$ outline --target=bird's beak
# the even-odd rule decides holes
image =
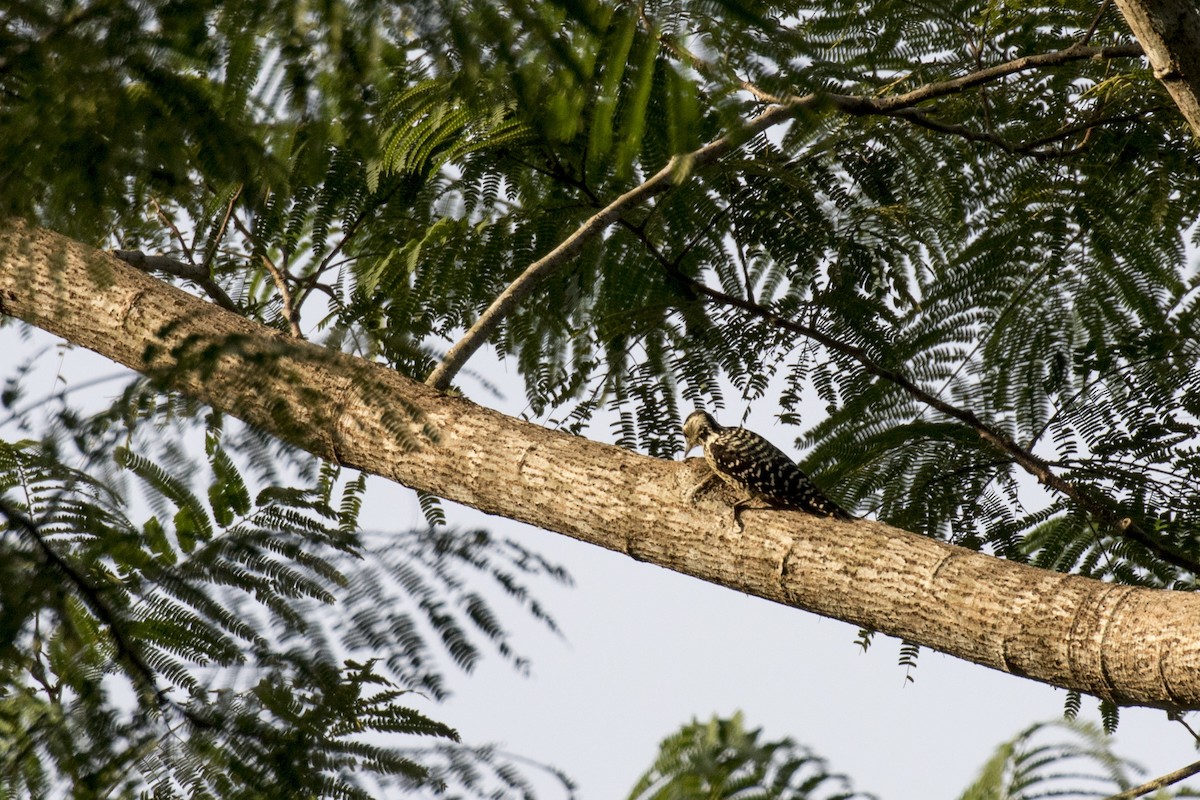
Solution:
[[[696,448],[698,444],[697,442],[688,441],[684,443],[687,445],[684,453],[683,454],[683,458],[686,458],[690,452],[691,452]]]

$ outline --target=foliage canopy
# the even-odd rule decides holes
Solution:
[[[1196,276],[1184,257],[1200,203],[1199,154],[1111,5],[1086,2],[696,2],[492,1],[27,0],[12,3],[0,27],[0,208],[98,245],[170,256],[154,265],[245,316],[384,363],[419,380],[512,280],[609,203],[670,164],[673,178],[651,200],[623,211],[504,317],[491,343],[519,367],[532,417],[579,432],[601,411],[613,414],[616,442],[661,457],[679,454],[678,422],[695,405],[735,411],[759,402],[796,427],[809,466],[838,500],[902,527],[1017,560],[1126,583],[1191,589],[1200,570]],[[45,718],[47,770],[10,759],[3,780],[42,793],[59,776],[111,781],[97,765],[74,762],[54,715],[70,715],[77,733],[139,759],[140,720],[119,720],[94,678],[117,670],[153,709],[167,683],[192,699],[173,703],[193,726],[212,716],[308,715],[296,759],[320,746],[326,778],[356,767],[420,781],[423,768],[405,755],[364,750],[329,704],[349,702],[383,728],[447,737],[453,732],[398,703],[402,690],[442,691],[423,636],[401,619],[378,620],[349,600],[351,620],[329,645],[294,658],[289,643],[318,636],[306,621],[309,605],[330,599],[365,543],[354,522],[361,484],[247,431],[230,448],[219,418],[136,385],[99,416],[85,418],[64,404],[35,438],[3,444],[6,571],[50,570],[26,596],[4,593],[6,662],[6,724]],[[501,627],[476,594],[441,573],[448,558],[488,571],[545,620],[514,573],[562,573],[480,533],[415,532],[386,563],[459,665],[472,663],[480,635],[515,660]],[[220,781],[261,769],[254,745],[226,740],[228,762],[194,763],[220,748],[194,732],[191,752],[170,765],[138,761],[146,785],[230,793]],[[203,497],[178,450],[188,430],[206,437],[210,482]],[[250,661],[264,682],[206,699],[216,668]],[[17,424],[36,425],[17,370],[3,394]],[[145,523],[127,519],[133,475],[155,511]],[[381,566],[367,581],[377,603],[392,575]],[[391,655],[340,662],[346,645]],[[141,643],[134,659],[115,633],[126,625]],[[801,418],[813,396],[826,406],[824,419]],[[292,687],[285,701],[271,693],[269,676]],[[264,486],[253,501],[246,469]],[[721,158],[698,156],[723,141]]]

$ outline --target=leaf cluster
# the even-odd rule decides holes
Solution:
[[[1130,789],[1134,785],[1133,778],[1144,770],[1131,761],[1116,754],[1108,735],[1093,725],[1068,719],[1052,723],[1036,723],[1000,745],[981,769],[977,778],[960,796],[960,800],[1022,800],[1056,796],[1101,797]],[[1161,792],[1161,796],[1192,796],[1186,789],[1180,794]]]
[[[813,449],[805,463],[838,498],[899,525],[1010,557],[1121,580],[1186,585],[1195,553],[1196,303],[1183,237],[1198,207],[1197,156],[1153,76],[1129,59],[1088,59],[1017,72],[885,114],[835,102],[834,97],[892,98],[1026,54],[1129,41],[1114,10],[1085,4],[958,2],[931,8],[909,3],[523,4],[478,0],[460,5],[349,3],[334,28],[319,34],[313,17],[284,18],[285,6],[187,5],[190,16],[153,3],[84,24],[28,12],[8,26],[24,56],[6,61],[13,119],[43,120],[46,109],[21,93],[62,51],[59,36],[94,34],[89,24],[161,29],[147,62],[199,85],[212,113],[181,108],[174,116],[229,135],[225,147],[201,147],[186,130],[173,134],[187,190],[169,192],[132,167],[109,166],[126,199],[157,197],[153,217],[102,198],[106,211],[74,216],[177,251],[215,276],[246,313],[285,329],[314,306],[327,341],[423,379],[447,345],[528,265],[555,247],[602,206],[677,156],[724,137],[743,145],[646,205],[623,215],[506,317],[492,343],[523,377],[530,415],[579,432],[603,409],[617,443],[668,458],[678,453],[678,422],[691,406],[772,404]],[[1020,454],[995,445],[971,419],[1039,458],[1093,503],[1031,492]],[[823,96],[777,128],[750,136],[745,127],[772,97]],[[1123,517],[1180,555],[1170,566],[1112,526]],[[134,86],[127,63],[78,64],[114,86]],[[24,207],[54,219],[56,200],[34,193]],[[160,94],[180,104],[193,94],[165,83]],[[55,193],[70,182],[42,177],[33,182]],[[151,155],[132,145],[113,151],[143,161]],[[217,34],[202,42],[193,33],[199,19]],[[930,396],[962,412],[957,418],[929,405]]]
[[[602,420],[617,443],[665,458],[679,454],[679,422],[694,405],[736,414],[758,403],[795,428],[806,468],[840,502],[910,529],[1010,558],[1126,583],[1191,588],[1200,569],[1196,270],[1187,261],[1200,202],[1199,157],[1161,86],[1137,58],[1076,58],[947,89],[948,83],[1022,56],[1055,53],[1075,44],[1130,45],[1116,9],[1089,2],[850,2],[507,0],[299,3],[202,0],[116,0],[97,4],[17,2],[0,24],[0,214],[24,214],[93,242],[158,250],[203,278],[194,285],[248,317],[384,363],[418,380],[513,280],[613,200],[673,162],[673,186],[618,217],[504,318],[490,343],[523,380],[527,415],[577,433]],[[155,715],[196,714],[216,665],[295,679],[289,702],[335,727],[327,701],[344,689],[381,721],[403,690],[445,691],[433,651],[469,670],[486,642],[521,667],[503,627],[458,570],[482,570],[551,626],[522,588],[532,575],[562,576],[533,556],[479,532],[422,531],[392,540],[346,589],[352,618],[341,630],[319,631],[308,611],[341,591],[365,545],[352,524],[362,486],[307,463],[302,490],[274,462],[284,448],[255,432],[240,433],[243,457],[267,488],[252,497],[229,436],[207,442],[208,494],[191,487],[178,429],[172,451],[157,459],[104,431],[84,470],[66,471],[52,450],[9,444],[6,485],[30,493],[11,501],[10,568],[24,574],[58,558],[146,640],[142,651],[104,638],[100,607],[49,577],[17,609],[5,638],[21,653],[54,653],[72,704],[103,684],[82,676],[122,676]],[[195,419],[201,411],[174,400],[122,402],[110,421]],[[250,692],[250,678],[222,698],[222,720],[282,704]],[[92,741],[124,747],[110,706],[90,699]],[[130,475],[156,511],[140,525],[123,517]],[[758,114],[791,103],[790,117],[763,131]],[[688,157],[717,142],[729,149],[693,169]],[[45,740],[47,764],[68,748]],[[344,659],[348,640],[373,654]],[[168,711],[151,699],[168,688]],[[325,643],[301,654],[296,641]]]
[[[413,530],[377,544],[366,543],[357,525],[365,478],[342,479],[335,467],[322,467],[308,489],[270,486],[254,495],[226,446],[219,423],[206,429],[207,486],[198,493],[186,478],[129,448],[114,450],[119,473],[133,477],[153,513],[138,524],[127,516],[129,486],[69,467],[49,449],[26,440],[0,445],[0,512],[4,516],[5,580],[2,586],[0,721],[6,746],[0,776],[5,791],[44,798],[67,786],[97,794],[236,797],[286,789],[332,797],[372,796],[371,785],[480,788],[484,769],[520,785],[525,779],[485,749],[413,744],[413,737],[459,741],[454,729],[429,717],[416,688],[438,697],[446,695],[444,666],[473,667],[485,642],[520,668],[524,663],[473,575],[487,575],[553,631],[554,621],[531,593],[527,581],[541,575],[568,581],[562,569],[481,531]],[[321,609],[336,602],[346,607],[338,616]]]
[[[706,722],[693,721],[662,741],[654,764],[638,779],[629,795],[630,800],[759,797],[774,800],[846,800],[863,795],[850,791],[848,781],[842,776],[830,773],[825,762],[789,738],[773,741],[761,740],[761,729],[746,730],[741,711],[728,718],[714,717]]]

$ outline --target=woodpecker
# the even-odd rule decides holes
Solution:
[[[758,434],[744,428],[720,426],[707,412],[697,410],[688,416],[683,425],[686,446],[685,456],[697,446],[702,446],[705,458],[713,473],[727,483],[771,507],[801,510],[812,514],[846,520],[856,519],[824,495],[787,455]],[[742,502],[735,506],[735,518],[740,523],[738,516]]]

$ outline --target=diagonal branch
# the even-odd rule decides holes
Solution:
[[[591,239],[598,235],[624,213],[647,199],[668,189],[684,176],[689,169],[715,160],[731,148],[710,146],[708,159],[701,160],[702,149],[688,158],[675,157],[653,176],[610,203],[587,220],[560,244],[544,256],[534,262],[497,297],[459,341],[452,347],[426,380],[426,384],[440,390],[447,389],[456,374],[519,302],[529,296],[540,281],[576,256]]]
[[[1019,72],[1076,61],[1141,56],[1142,50],[1137,44],[1100,47],[1075,44],[1062,50],[1023,57],[975,71],[955,79],[931,83],[898,95],[879,97],[864,97],[824,93],[782,98],[739,128],[689,153],[674,156],[662,169],[591,216],[558,246],[531,264],[498,296],[454,345],[426,379],[425,384],[440,390],[447,390],[457,373],[519,303],[526,299],[544,279],[566,265],[586,244],[605,230],[625,212],[683,182],[691,173],[717,161],[757,134],[791,119],[803,110],[825,104],[851,115],[896,115],[903,109],[938,98],[954,94]]]
[[[1138,786],[1111,796],[1104,800],[1133,800],[1186,779],[1200,772],[1200,760],[1189,765],[1161,776]]]
[[[1157,79],[1162,82],[1190,127],[1194,136],[1200,138],[1200,6],[1193,0],[1116,0],[1117,5],[1134,35],[1145,47],[1147,59]]]
[[[862,626],[1003,671],[1126,704],[1174,708],[1200,708],[1200,594],[1115,585],[1009,562],[870,521],[848,523],[781,511],[748,512],[741,534],[728,529],[728,508],[710,497],[693,506],[682,499],[702,475],[703,460],[675,463],[526,423],[436,391],[383,366],[284,335],[160,282],[101,252],[47,231],[12,221],[0,224],[0,311],[61,335],[312,453],[484,511],[527,523],[739,591]]]
[[[140,270],[160,272],[194,282],[202,288],[221,308],[237,313],[242,312],[229,296],[213,278],[205,266],[189,264],[167,256],[147,254],[140,250],[112,250],[111,253],[117,258]]]
[[[37,522],[4,500],[0,498],[0,517],[4,518],[8,526],[24,532],[34,543],[48,565],[62,574],[74,588],[80,598],[100,622],[107,627],[116,651],[117,659],[125,662],[137,687],[148,696],[161,703],[165,700],[165,693],[158,687],[156,674],[126,631],[123,622],[104,599],[99,590],[46,540]]]

